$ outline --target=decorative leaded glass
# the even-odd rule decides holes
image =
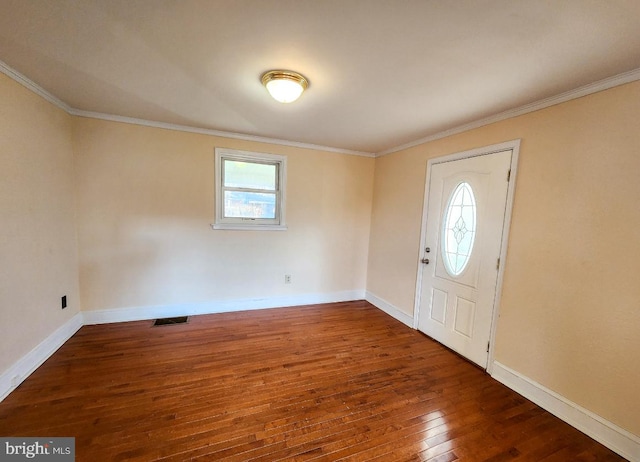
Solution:
[[[444,263],[447,271],[453,276],[458,276],[463,272],[470,258],[473,248],[476,232],[476,203],[472,188],[467,182],[461,182],[454,190],[450,197],[445,211],[442,232],[442,250]]]

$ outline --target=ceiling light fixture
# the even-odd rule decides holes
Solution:
[[[282,70],[271,70],[262,75],[261,81],[273,98],[282,103],[289,103],[298,99],[304,90],[308,88],[309,84],[308,80],[303,76],[297,72]]]

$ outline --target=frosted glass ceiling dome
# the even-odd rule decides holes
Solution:
[[[278,101],[284,103],[289,103],[298,99],[303,92],[308,88],[309,84],[308,80],[300,74],[294,71],[276,70],[265,72],[261,79],[262,83],[267,89],[273,98]]]

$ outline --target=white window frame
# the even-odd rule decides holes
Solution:
[[[236,150],[227,148],[215,148],[215,221],[212,225],[213,229],[250,230],[286,230],[285,212],[286,190],[286,156],[263,153]],[[225,190],[222,165],[224,160],[229,160],[277,165],[276,192],[276,208],[275,219],[264,219],[234,218],[224,217],[224,194]]]

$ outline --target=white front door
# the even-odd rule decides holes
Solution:
[[[513,149],[507,150],[463,159],[431,164],[429,170],[426,217],[423,228],[422,269],[419,281],[418,329],[472,361],[486,369],[487,365],[497,281]]]

